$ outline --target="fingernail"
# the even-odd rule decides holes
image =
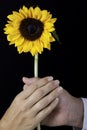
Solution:
[[[22,81],[25,81],[29,79],[26,77],[21,78],[24,80]]]
[[[60,84],[59,83],[59,80],[55,80],[54,83],[56,85]]]
[[[48,81],[49,81],[53,80],[53,77],[51,76],[49,76],[47,77]]]

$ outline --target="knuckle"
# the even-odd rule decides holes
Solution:
[[[24,112],[26,108],[26,107],[24,103],[20,101],[19,97],[17,96],[15,99],[15,104],[19,110],[20,112]],[[21,105],[20,106],[20,104],[21,104]]]
[[[54,81],[50,81],[47,85],[48,89],[51,90],[55,89],[57,86],[58,85],[55,85]]]
[[[49,87],[53,87],[54,86],[53,81],[51,81],[46,85]]]
[[[44,102],[45,107],[46,106],[50,103],[50,99],[48,97]]]
[[[48,78],[46,77],[44,78],[43,79],[44,82],[48,82]]]
[[[45,101],[41,102],[40,106],[46,107],[50,102],[51,101],[47,98],[45,99],[43,100]]]
[[[43,78],[40,80],[42,83],[47,83],[49,81],[47,77]]]
[[[40,111],[41,107],[41,103],[37,103],[34,107],[34,108],[36,112]]]
[[[58,91],[57,87],[53,92],[51,97],[55,98],[56,97],[58,96],[58,92],[57,89]]]
[[[20,111],[23,112],[26,110],[26,106],[24,105],[23,104],[21,108],[20,106]]]
[[[23,86],[23,90],[25,90],[28,86],[26,84]]]
[[[46,105],[47,103],[47,105],[52,102],[53,98],[52,96],[48,96],[45,102]]]
[[[38,89],[37,88],[39,87],[37,83],[35,85],[34,83],[34,88]]]
[[[14,98],[16,99],[14,99],[16,103],[20,103],[20,95],[19,94]]]
[[[45,95],[45,90],[42,88],[40,88],[38,92],[38,94],[41,98],[42,97]]]

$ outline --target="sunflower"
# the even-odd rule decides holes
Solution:
[[[17,11],[13,11],[12,14],[11,14],[7,16],[8,20],[6,25],[5,23],[4,32],[6,35],[7,33],[7,40],[9,41],[9,45],[13,45],[14,44],[16,48],[17,46],[17,52],[18,50],[19,54],[23,52],[30,52],[32,55],[33,56],[38,53],[40,54],[42,53],[44,48],[47,48],[49,51],[51,48],[51,47],[50,43],[55,41],[55,39],[53,35],[52,34],[53,31],[55,31],[54,23],[56,22],[57,18],[52,18],[52,14],[46,10],[41,10],[38,6],[34,8],[33,7],[27,8],[26,6],[22,6],[24,7],[20,8],[18,12]]]

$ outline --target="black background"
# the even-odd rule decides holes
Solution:
[[[81,31],[81,27],[83,26],[81,23],[81,15],[82,9],[80,4],[80,0],[47,0],[49,1],[39,0],[0,0],[0,117],[3,117],[2,116],[18,92],[19,93],[22,89],[23,85],[22,80],[21,80],[23,76],[33,77],[33,60],[34,60],[30,53],[24,54],[19,55],[15,47],[13,46],[9,46],[8,40],[7,42],[6,36],[3,32],[4,25],[6,24],[7,20],[7,15],[11,14],[13,10],[18,11],[20,7],[24,5],[28,7],[32,6],[34,7],[38,5],[41,9],[46,9],[50,11],[53,15],[53,17],[57,17],[57,21],[55,24],[56,30],[59,35],[60,39],[62,43],[60,46],[58,42],[51,43],[52,47],[51,51],[44,49],[44,52],[40,55],[39,56],[39,77],[43,77],[48,75],[52,75],[55,79],[59,79],[62,86],[67,90],[74,96],[79,97],[85,97],[87,96],[86,91],[86,79],[84,75],[86,74],[86,67],[85,52],[84,50],[85,48],[82,42],[82,37],[83,31]],[[63,128],[72,129],[71,127],[63,126],[60,127],[50,128],[49,129],[59,129]],[[42,129],[48,129],[47,127],[42,127]]]

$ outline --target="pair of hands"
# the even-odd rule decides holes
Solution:
[[[0,122],[0,130],[33,130],[40,122],[45,125],[49,126],[53,126],[68,125],[77,126],[82,125],[81,120],[79,121],[75,121],[80,118],[81,114],[79,116],[80,110],[79,111],[78,110],[79,106],[81,109],[82,102],[78,99],[70,95],[67,91],[60,87],[59,82],[58,80],[53,80],[53,78],[51,77],[45,77],[40,79],[36,78],[23,78],[23,81],[25,84],[23,88],[23,91],[18,94],[15,98],[10,106],[2,118]],[[78,113],[76,117],[75,111],[76,113],[79,112]]]

